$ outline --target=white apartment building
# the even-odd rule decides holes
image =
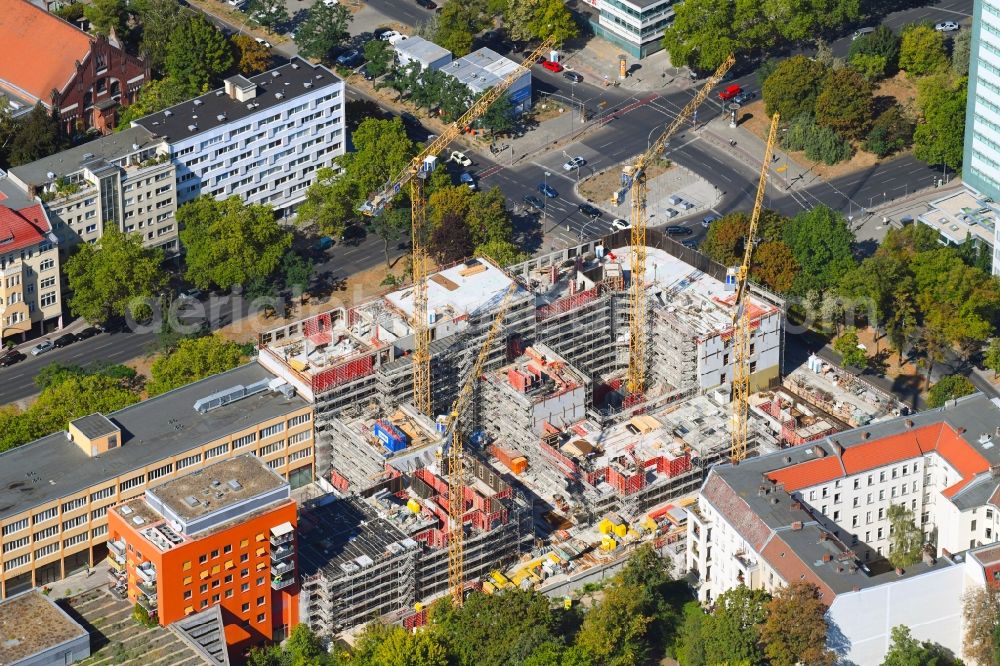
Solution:
[[[141,127],[133,127],[9,170],[7,182],[22,195],[41,201],[46,208],[61,246],[66,250],[80,242],[94,242],[102,236],[108,225],[114,225],[123,232],[139,234],[145,246],[162,248],[168,256],[178,251],[178,233],[175,215],[177,206],[175,166],[169,161],[167,144],[162,138]]]
[[[879,663],[888,645],[891,626],[908,623],[918,638],[937,641],[960,654],[961,594],[969,574],[961,571],[966,551],[999,542],[1000,511],[1000,401],[976,394],[927,412],[853,430],[730,466],[713,467],[689,519],[687,568],[698,580],[698,597],[707,603],[739,584],[771,590],[801,579],[817,584],[850,659],[857,664]],[[911,509],[929,544],[923,561],[904,570],[894,570],[885,558],[890,544],[889,508],[896,503]],[[906,596],[921,595],[918,603],[906,604]]]
[[[972,43],[968,82],[968,89],[962,177],[964,185],[974,193],[982,206],[1000,214],[1000,207],[996,202],[1000,201],[1000,119],[1000,0],[975,0],[972,24]],[[993,243],[993,275],[1000,275],[1000,225],[993,230],[997,234]]]
[[[208,195],[220,200],[234,195],[251,204],[269,204],[282,216],[288,216],[302,200],[316,170],[329,164],[345,151],[344,122],[344,81],[326,68],[295,57],[289,63],[253,77],[234,76],[226,79],[224,87],[135,121],[133,125],[142,127],[166,141],[171,159],[177,167],[178,204],[182,205],[202,195]]]
[[[675,0],[583,0],[597,11],[597,20],[590,19],[596,34],[620,46],[630,55],[636,58],[643,58],[662,49],[661,42],[666,26],[673,20]]]
[[[0,204],[0,340],[21,332],[21,342],[28,332],[46,333],[62,326],[62,306],[60,290],[60,269],[57,239],[45,210],[40,203],[20,208]]]

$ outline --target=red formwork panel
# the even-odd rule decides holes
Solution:
[[[600,294],[600,284],[590,289],[557,300],[550,304],[540,307],[536,312],[536,321],[542,321],[556,315],[571,311],[597,298]]]
[[[446,482],[425,468],[420,468],[413,474],[436,491],[440,496],[447,496],[448,490],[448,486]]]
[[[316,345],[328,344],[331,340],[332,323],[330,313],[321,313],[304,321],[302,325],[303,335],[311,342]]]
[[[345,493],[349,486],[349,481],[335,470],[331,470],[330,477],[331,484],[338,490]]]
[[[578,472],[579,469],[575,462],[574,462],[555,448],[544,442],[540,442],[540,449],[543,455],[547,456],[563,468],[563,472],[566,476],[570,476]]]
[[[413,614],[403,618],[403,625],[406,630],[411,631],[426,625],[428,621],[428,608],[423,608],[423,609]]]
[[[323,392],[342,384],[370,374],[374,368],[374,355],[370,354],[363,357],[348,361],[337,366],[313,375],[311,379],[311,387],[314,392]]]

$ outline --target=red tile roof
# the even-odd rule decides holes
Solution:
[[[46,103],[51,103],[53,89],[60,91],[68,84],[76,71],[76,61],[83,62],[91,48],[92,38],[82,31],[26,0],[3,0],[3,8],[0,12],[0,86],[10,88],[12,92],[25,92]]]
[[[769,540],[761,554],[765,561],[789,584],[802,580],[815,584],[822,594],[821,600],[828,605],[832,603],[836,596],[834,590],[818,576],[814,572],[811,567],[798,556],[793,548],[776,533],[773,538]]]
[[[719,474],[710,474],[701,492],[702,496],[709,500],[718,511],[727,518],[737,532],[758,552],[762,549],[771,532],[769,527],[733,489]]]
[[[768,473],[768,477],[783,484],[787,492],[794,492],[801,489],[921,456],[933,450],[958,471],[962,479],[944,491],[946,497],[952,497],[970,482],[976,475],[990,470],[990,462],[947,423],[936,423],[905,431],[897,434],[845,447],[841,458],[843,467],[837,457],[832,455],[807,461]]]
[[[0,254],[21,249],[41,242],[46,239],[45,233],[52,229],[40,203],[26,208],[16,210],[0,205]]]

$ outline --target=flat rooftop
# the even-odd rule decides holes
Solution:
[[[75,621],[53,601],[37,590],[31,590],[0,601],[0,664],[13,664],[45,650],[55,647],[77,637],[88,635],[87,630]]]
[[[225,94],[224,87],[134,121],[134,125],[142,126],[174,143],[208,132],[220,126],[237,124],[244,118],[266,112],[270,108],[287,103],[297,97],[315,93],[317,89],[343,82],[341,78],[321,65],[314,65],[296,56],[286,64],[248,78],[257,87],[255,97],[244,102],[238,101]]]
[[[995,240],[995,229],[997,222],[997,213],[979,203],[974,195],[967,190],[962,189],[952,194],[930,202],[928,211],[918,216],[920,222],[935,229],[952,244],[961,244],[971,237],[992,246]]]
[[[253,454],[245,454],[229,459],[223,460],[183,476],[173,479],[147,491],[175,513],[188,520],[218,511],[284,485],[288,483],[281,476],[269,469]]]
[[[58,178],[77,173],[88,164],[115,161],[145,148],[149,148],[163,143],[163,139],[154,137],[152,132],[143,127],[134,126],[120,132],[115,132],[86,143],[24,165],[12,168],[9,172],[19,180],[28,185],[41,186]]]
[[[110,420],[122,429],[122,446],[92,458],[67,439],[64,432],[55,433],[0,454],[0,466],[3,482],[0,486],[0,519],[5,519],[42,504],[80,491],[236,432],[310,406],[305,400],[297,395],[287,399],[280,392],[264,391],[202,414],[193,409],[196,400],[238,385],[247,385],[264,380],[273,380],[275,376],[254,362],[188,385],[107,415]]]
[[[529,71],[518,63],[503,56],[487,47],[483,47],[474,52],[455,60],[441,68],[442,71],[456,78],[466,86],[477,91],[483,91],[496,85],[504,78],[515,71],[520,70],[525,74]]]
[[[451,52],[435,43],[418,36],[413,36],[395,43],[394,49],[399,53],[416,60],[426,63],[433,62],[442,58],[451,56]]]
[[[498,307],[513,281],[505,272],[486,259],[478,258],[430,275],[427,280],[428,312],[434,315],[436,319],[447,319],[488,310]],[[387,294],[384,299],[408,317],[413,315],[414,290],[413,286]]]

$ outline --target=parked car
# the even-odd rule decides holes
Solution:
[[[530,207],[539,210],[543,209],[544,205],[542,201],[536,197],[532,195],[526,195],[523,199],[524,203]]]
[[[542,193],[546,197],[550,198],[554,198],[558,197],[558,192],[552,187],[543,182],[538,184],[538,191]]]
[[[448,161],[456,163],[463,167],[467,167],[472,165],[472,160],[467,156],[463,153],[459,151],[453,151],[450,156]]]
[[[681,226],[677,225],[672,225],[665,228],[668,235],[675,236],[684,235],[684,236],[693,234],[693,230],[688,227]]]
[[[743,91],[738,94],[733,98],[733,102],[743,105],[748,103],[756,97],[756,93],[749,91]]]
[[[422,7],[429,10],[433,10],[437,9],[437,4],[431,0],[416,0],[417,4]]]
[[[567,161],[563,166],[564,171],[570,172],[576,169],[578,169],[586,164],[586,160],[580,156],[576,156]]]
[[[66,333],[56,338],[52,343],[55,348],[62,348],[67,346],[77,341],[76,335],[71,333]]]
[[[552,72],[558,73],[564,70],[562,64],[556,61],[549,60],[542,61],[542,67]]]
[[[960,30],[960,25],[956,22],[952,21],[947,21],[938,23],[934,26],[935,30],[941,32],[951,32]]]
[[[273,46],[267,41],[262,38],[257,37],[259,38],[255,38],[255,41],[260,44],[269,49]]]
[[[8,367],[27,358],[24,354],[17,350],[10,350],[0,358],[0,367]]]
[[[383,36],[395,31],[391,28],[387,27],[380,27],[375,29],[372,33],[375,39],[384,40],[388,39]]]
[[[681,244],[691,249],[697,249],[698,245],[697,241],[693,239],[685,239]]]
[[[665,216],[669,219],[671,219],[679,215],[678,211],[673,208],[666,208],[664,212]]]
[[[408,39],[408,36],[399,33],[389,36],[387,39],[390,45],[394,45],[399,42]]]
[[[737,84],[733,84],[718,93],[718,98],[722,101],[729,101],[733,99],[742,92],[742,88]]]
[[[379,40],[386,41],[390,41],[390,43],[393,38],[397,38],[403,36],[398,31],[390,29],[386,29],[386,31],[380,33],[379,31],[384,29],[380,28],[373,32]]]
[[[365,80],[369,81],[373,81],[375,77],[369,73],[367,69],[367,64],[359,70],[359,72]]]
[[[583,77],[578,73],[574,71],[566,71],[563,73],[563,77],[575,83],[579,83],[583,81]]]
[[[330,248],[334,245],[334,239],[328,236],[322,236],[318,238],[315,244],[315,249],[320,251],[324,251]]]
[[[876,29],[873,27],[864,27],[855,31],[852,36],[852,41],[873,33]]]
[[[616,218],[611,222],[611,227],[613,231],[621,231],[631,229],[631,225],[629,221],[622,218]]]
[[[712,223],[720,218],[719,214],[711,213],[713,214],[706,215],[701,222],[703,227],[708,228]]]
[[[603,212],[599,209],[592,205],[588,203],[581,203],[578,207],[579,211],[591,218],[598,218],[602,216]]]
[[[356,49],[351,49],[338,56],[336,60],[337,65],[348,67],[354,67],[360,64],[363,60],[362,52]]]
[[[467,185],[470,189],[474,191],[478,188],[474,177],[471,173],[467,172],[462,172],[459,178],[460,182]]]
[[[178,300],[199,300],[203,295],[202,290],[198,289],[192,289],[182,292],[178,296]]]
[[[30,354],[33,356],[37,356],[45,353],[51,351],[54,347],[53,343],[49,340],[45,340],[33,346],[30,350]]]
[[[95,336],[101,332],[99,328],[93,326],[85,328],[76,334],[76,339],[79,341],[85,340]]]

